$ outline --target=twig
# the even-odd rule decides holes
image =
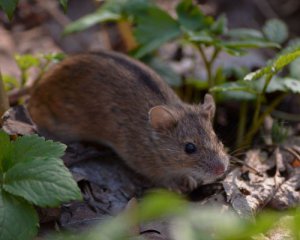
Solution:
[[[9,107],[8,97],[7,96],[4,89],[4,84],[2,80],[2,76],[0,71],[0,127],[1,125],[1,117],[4,113]]]

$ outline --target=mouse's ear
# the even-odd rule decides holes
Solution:
[[[214,118],[216,108],[214,99],[213,99],[212,95],[208,94],[206,94],[204,98],[204,100],[203,104],[200,105],[202,111],[202,115],[203,114],[208,117],[208,118],[213,119],[213,116]]]
[[[157,130],[170,129],[170,128],[175,126],[177,122],[174,112],[170,109],[165,106],[159,105],[161,106],[156,106],[150,109],[149,113],[149,120],[150,124],[153,128]]]

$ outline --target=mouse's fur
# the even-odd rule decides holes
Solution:
[[[29,104],[29,111],[34,121],[40,129],[54,133],[64,140],[83,140],[96,141],[108,145],[134,170],[160,185],[183,191],[188,191],[196,188],[199,184],[213,181],[224,173],[228,165],[228,158],[212,127],[211,121],[214,115],[215,107],[213,99],[210,95],[206,96],[203,104],[191,105],[183,103],[163,80],[152,70],[143,64],[124,55],[106,51],[96,53],[76,55],[68,58],[48,72],[33,90]],[[195,153],[189,154],[185,153],[185,146],[188,142],[196,144],[197,149]]]

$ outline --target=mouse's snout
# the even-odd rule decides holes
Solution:
[[[224,174],[227,170],[229,164],[229,160],[227,156],[223,156],[222,158],[219,158],[215,160],[213,165],[214,165],[212,169],[213,169],[213,173],[218,176],[220,176]]]

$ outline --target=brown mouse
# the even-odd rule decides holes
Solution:
[[[211,95],[206,95],[203,104],[193,105],[182,102],[166,83],[150,68],[138,61],[124,55],[107,51],[101,51],[96,53],[82,54],[68,57],[45,74],[43,78],[35,87],[32,93],[28,108],[32,118],[39,128],[55,134],[62,140],[82,140],[95,141],[109,146],[126,162],[129,167],[151,180],[158,185],[185,192],[195,189],[198,185],[212,182],[223,175],[228,167],[228,157],[212,126],[212,121],[215,111],[215,104]]]

